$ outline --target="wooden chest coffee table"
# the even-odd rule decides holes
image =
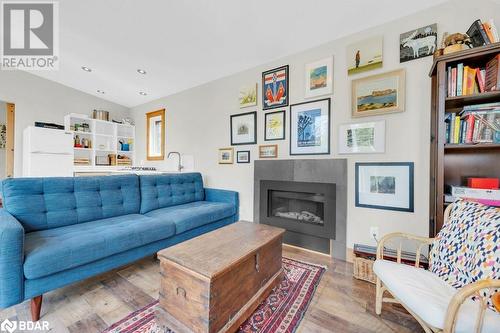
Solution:
[[[157,313],[158,324],[167,326],[176,332],[234,332],[253,312],[283,277],[282,262],[282,240],[284,229],[248,222],[238,222],[158,252],[161,268],[160,309]]]

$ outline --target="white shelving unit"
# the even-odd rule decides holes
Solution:
[[[73,141],[77,135],[81,142],[84,138],[90,141],[90,147],[86,148],[82,147],[74,147],[74,158],[86,158],[90,161],[88,165],[83,165],[79,164],[74,166],[74,171],[108,171],[125,167],[122,165],[100,165],[95,162],[98,157],[106,157],[111,154],[116,156],[121,155],[129,156],[132,166],[135,162],[135,126],[115,123],[108,121],[93,119],[84,115],[74,114],[69,114],[64,117],[65,130],[73,133]],[[87,124],[88,131],[81,130],[79,125],[78,130],[74,130],[75,124],[80,125]],[[120,142],[129,143],[129,150],[122,150]]]

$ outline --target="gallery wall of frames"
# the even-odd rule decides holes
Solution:
[[[349,77],[354,76],[351,80],[351,123],[336,124],[332,110],[334,54],[318,60],[313,59],[304,65],[304,83],[302,101],[291,105],[289,93],[290,80],[288,64],[264,71],[258,83],[250,82],[239,89],[239,110],[230,116],[230,147],[219,148],[219,164],[249,164],[254,159],[267,159],[278,158],[278,145],[272,141],[288,140],[289,156],[300,156],[331,155],[331,140],[338,140],[338,154],[385,154],[386,129],[384,115],[405,111],[405,90],[406,72],[403,68],[370,75],[370,71],[383,68],[383,37],[376,35],[351,44],[346,47],[347,73]],[[356,163],[355,206],[362,207],[413,212],[413,161],[386,161],[382,163]],[[422,27],[400,34],[400,53],[399,58],[401,63],[432,55],[437,46],[437,23]],[[258,144],[258,156],[252,158],[248,149],[238,149],[239,146],[245,146]],[[257,121],[264,121],[263,134],[264,142],[258,142]],[[362,121],[362,117],[379,116],[380,120]],[[331,138],[332,127],[335,128],[336,138]],[[406,190],[395,192],[396,186]]]

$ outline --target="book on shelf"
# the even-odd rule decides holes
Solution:
[[[499,53],[485,63],[484,67],[474,67],[460,63],[455,66],[448,66],[447,71],[447,96],[450,97],[471,95],[495,90],[500,91],[500,53]]]
[[[447,192],[444,196],[444,202],[449,203],[453,202],[459,199],[463,199],[475,201],[488,205],[493,206],[500,206],[500,189],[484,189],[467,187],[463,186],[446,185]]]
[[[500,143],[500,102],[490,103],[471,105],[466,106],[458,113],[447,113],[445,119],[445,139],[447,144],[464,144],[487,143]]]
[[[466,33],[470,37],[472,45],[475,47],[478,47],[498,42],[500,41],[497,29],[493,19],[490,19],[483,23],[480,19],[476,19],[478,20],[474,21]]]

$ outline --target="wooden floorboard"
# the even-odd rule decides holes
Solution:
[[[108,326],[157,299],[159,286],[159,262],[154,258],[146,258],[131,265],[51,292],[44,295],[41,320],[49,321],[51,332],[62,333],[88,333],[100,332]],[[388,332],[417,333],[423,332],[419,325],[400,305],[384,304],[382,315],[378,316],[374,313],[375,285],[352,278],[352,264],[322,255],[285,246],[283,250],[283,255],[290,258],[327,266],[327,269],[317,289],[314,297],[298,329],[299,333],[318,332],[333,332],[346,333],[353,332],[384,333]],[[30,320],[29,301],[0,311],[0,322],[7,318],[14,320]]]

